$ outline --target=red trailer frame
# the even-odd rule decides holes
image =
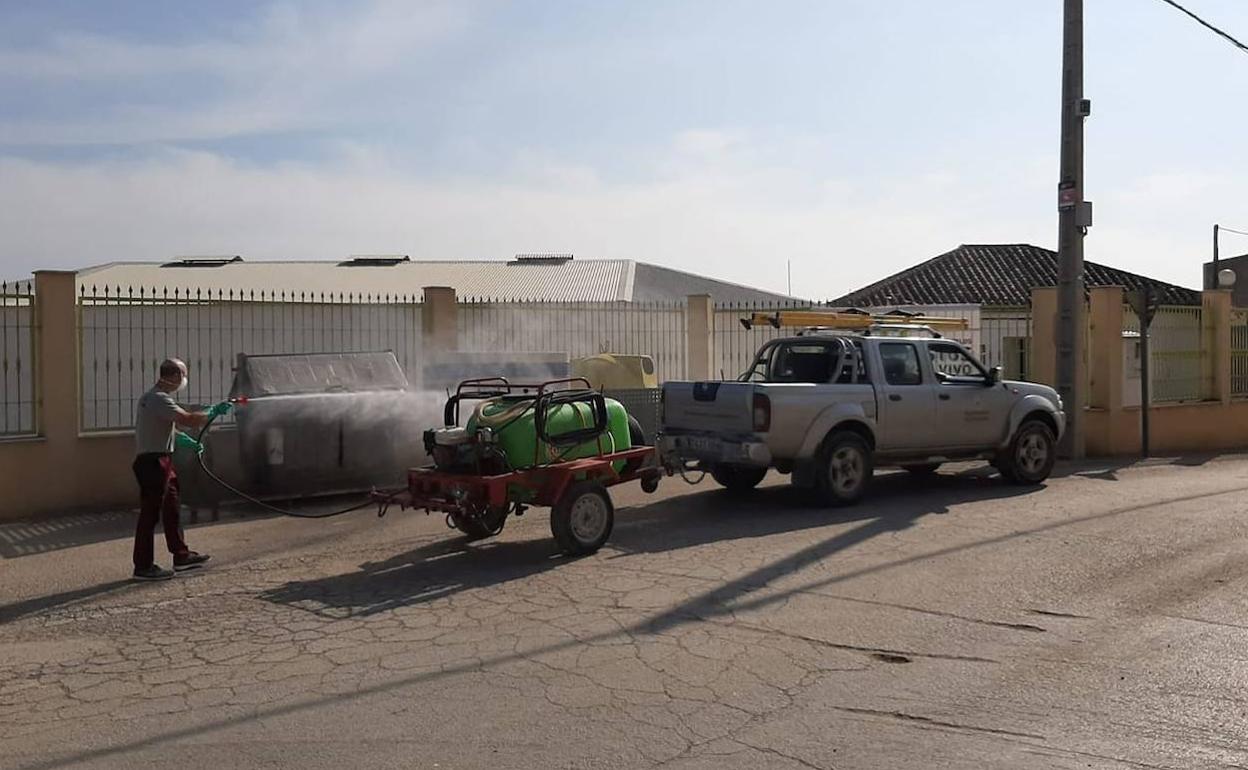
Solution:
[[[382,514],[391,503],[401,507],[446,513],[450,524],[473,536],[484,537],[498,533],[508,513],[522,514],[528,506],[552,507],[551,531],[565,553],[579,554],[595,552],[610,533],[615,513],[606,489],[621,483],[639,481],[648,493],[656,490],[664,469],[651,461],[656,451],[654,446],[642,446],[614,452],[604,452],[599,438],[597,455],[558,462],[493,475],[447,472],[430,466],[408,470],[406,491],[376,496]],[[504,377],[463,381],[448,400],[444,413],[447,426],[457,425],[459,401],[515,394],[532,395],[537,399],[578,383],[589,385],[583,378],[560,379],[537,384],[510,384]],[[605,533],[586,539],[580,537],[576,521],[605,516]]]

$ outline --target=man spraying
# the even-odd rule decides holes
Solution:
[[[187,365],[179,359],[168,359],[161,363],[158,382],[140,397],[136,409],[136,456],[132,467],[140,489],[140,509],[133,552],[134,578],[140,580],[165,580],[174,576],[174,572],[202,567],[211,557],[190,550],[183,539],[179,516],[180,506],[178,481],[174,470],[172,457],[175,445],[202,452],[199,442],[177,428],[188,430],[202,427],[211,419],[229,411],[231,403],[223,402],[204,412],[188,412],[178,405],[172,395],[188,386]],[[158,522],[162,522],[167,546],[173,557],[173,572],[154,563],[154,532]]]

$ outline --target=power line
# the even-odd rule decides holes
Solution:
[[[1248,53],[1248,45],[1246,45],[1228,33],[1206,21],[1174,0],[1160,0],[1185,14],[1206,28],[1224,39],[1243,52]]]
[[[1230,228],[1221,225],[1220,230],[1224,232],[1228,232],[1244,236],[1248,236],[1248,232]]]

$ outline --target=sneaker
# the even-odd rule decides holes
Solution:
[[[202,567],[211,557],[205,554],[201,554],[191,551],[184,555],[174,556],[174,570],[179,572]]]
[[[136,568],[133,574],[133,579],[137,580],[152,581],[167,580],[174,577],[174,572],[163,568],[154,564],[150,566],[142,569]]]

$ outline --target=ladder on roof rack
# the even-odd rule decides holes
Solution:
[[[747,331],[757,325],[769,325],[774,328],[795,327],[810,329],[851,330],[867,331],[876,328],[902,329],[907,328],[923,328],[968,329],[969,325],[967,319],[924,316],[873,315],[846,312],[805,310],[801,311],[778,311],[771,313],[756,312],[739,321]]]

